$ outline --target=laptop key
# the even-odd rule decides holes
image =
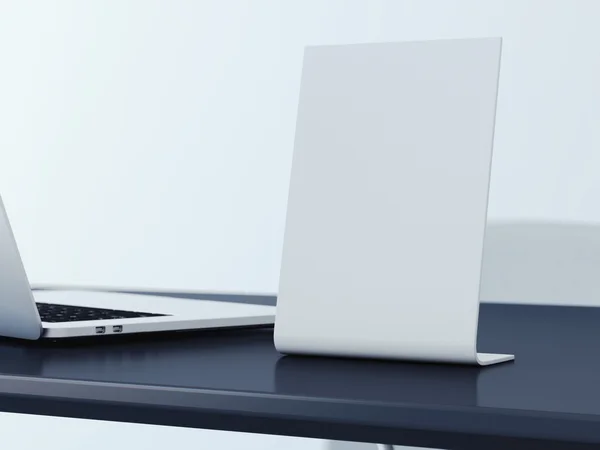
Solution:
[[[107,320],[130,318],[154,317],[167,316],[166,314],[158,314],[143,312],[115,310],[110,309],[83,307],[42,303],[36,303],[41,320],[45,322],[57,323],[64,322],[84,321]]]

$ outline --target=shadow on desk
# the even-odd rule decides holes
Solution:
[[[0,338],[0,374],[34,377],[185,387],[199,387],[217,389],[229,389],[233,386],[240,389],[272,391],[274,384],[273,367],[278,356],[272,345],[272,328],[255,328],[251,329],[228,329],[178,333],[164,333],[142,336],[119,336],[111,340],[103,339],[52,343],[34,342]]]
[[[477,394],[477,384],[481,373],[494,368],[482,368],[471,366],[402,363],[389,361],[366,361],[362,360],[292,356],[283,356],[277,361],[275,373],[275,387],[278,394],[317,398],[350,399],[372,403],[377,402],[415,402],[421,404],[449,404],[465,406],[474,406],[478,405]]]
[[[276,391],[280,394],[309,398],[321,398],[326,397],[343,401],[348,398],[369,403],[392,403],[396,402],[426,404],[449,404],[465,406],[476,406],[478,402],[478,381],[482,373],[493,368],[403,363],[384,361],[368,361],[290,356],[284,356],[277,361],[275,380]],[[377,450],[376,444],[339,441],[328,441],[325,449],[330,450]],[[414,448],[398,446],[397,449],[405,449]],[[375,372],[377,377],[373,378]]]

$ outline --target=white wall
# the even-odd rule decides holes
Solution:
[[[124,450],[128,449],[169,450],[291,450],[327,450],[329,446],[327,442],[316,439],[298,438],[218,431],[136,424],[117,423],[89,420],[59,418],[55,417],[0,413],[0,426],[3,436],[3,448],[11,450],[55,449],[66,450]],[[375,450],[367,447],[360,450]]]
[[[0,5],[0,125],[0,186],[32,283],[101,284],[158,288],[276,291],[303,47],[310,44],[343,43],[481,36],[505,36],[490,209],[490,219],[524,218],[600,220],[596,199],[600,194],[599,167],[600,65],[597,49],[600,29],[596,26],[600,5],[596,0],[434,1],[332,0],[276,1],[163,1],[141,0],[26,2],[4,0]]]
[[[490,210],[490,219],[600,222],[599,179],[600,59],[598,55],[600,2],[593,0],[459,0],[411,0],[185,1],[167,0],[37,1],[1,0],[0,11],[0,186],[32,283],[102,284],[153,288],[276,291],[302,54],[304,45],[485,36],[504,36],[504,46]],[[0,416],[5,441],[17,450],[49,445],[47,439],[23,433],[42,423],[48,431],[72,430],[77,449],[102,432],[96,422],[73,428],[70,421],[11,415]],[[242,443],[212,432],[177,430],[177,437],[152,426],[142,430],[131,425],[103,424],[127,442],[142,436],[146,448],[180,447],[204,438],[216,447],[241,448]],[[244,448],[299,445],[321,448],[321,441],[244,441]]]

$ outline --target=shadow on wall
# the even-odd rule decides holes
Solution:
[[[482,273],[481,300],[485,302],[573,304],[580,305],[600,306],[600,224],[536,222],[489,222],[486,234]]]

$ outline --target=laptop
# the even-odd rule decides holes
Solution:
[[[142,333],[270,325],[274,324],[275,310],[274,306],[253,305],[204,300],[190,300],[153,296],[119,293],[69,290],[61,291],[32,291],[23,265],[3,203],[0,197],[0,336],[33,340],[75,338],[121,334]]]
[[[488,200],[501,50],[501,38],[474,39],[311,47],[305,49],[292,167],[274,338],[277,349],[283,353],[486,365],[512,360],[512,354],[477,353],[480,280]]]

